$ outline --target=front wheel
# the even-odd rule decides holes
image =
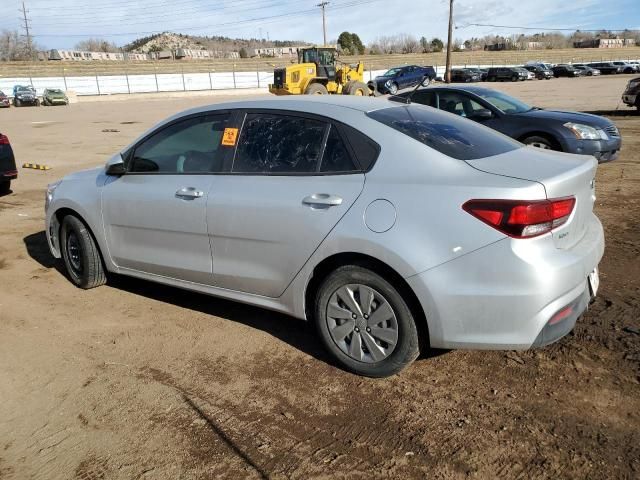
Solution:
[[[78,218],[72,215],[67,215],[62,222],[61,231],[61,244],[62,254],[66,269],[72,282],[77,286],[84,289],[89,289],[102,285],[106,283],[106,277],[99,249],[92,235],[84,223]]]
[[[522,141],[523,144],[543,149],[553,150],[557,150],[549,139],[541,136],[529,136]]]
[[[421,85],[424,87],[428,87],[429,86],[431,82],[431,78],[428,76],[426,76],[422,82],[421,81]]]
[[[365,83],[358,81],[352,81],[349,86],[348,93],[349,95],[362,96],[369,96],[370,92],[369,87]]]
[[[388,90],[391,95],[393,95],[397,94],[399,88],[397,84],[395,82],[390,85],[389,84]]]
[[[371,377],[386,377],[397,373],[414,361],[419,353],[418,332],[412,312],[398,290],[378,274],[364,267],[353,265],[347,265],[337,269],[324,280],[317,293],[315,304],[315,323],[320,336],[325,346],[332,356],[344,367],[354,373]]]
[[[517,82],[519,79],[518,75],[513,75],[515,76],[512,76],[511,80],[514,82]]]

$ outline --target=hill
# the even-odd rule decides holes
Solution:
[[[124,50],[130,52],[146,53],[167,50],[173,50],[181,48],[197,50],[230,51],[238,51],[243,48],[251,52],[254,48],[275,47],[283,47],[301,45],[305,45],[309,42],[297,41],[272,41],[261,39],[242,39],[219,36],[194,36],[177,33],[165,32],[160,34],[156,34],[146,37],[139,38],[124,46]]]

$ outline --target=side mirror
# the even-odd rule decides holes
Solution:
[[[475,111],[472,118],[475,120],[479,120],[480,121],[489,119],[493,118],[493,113],[488,109],[482,109]]]
[[[111,176],[120,176],[126,173],[126,168],[123,160],[121,154],[115,154],[112,158],[108,160],[105,166],[105,174]]]

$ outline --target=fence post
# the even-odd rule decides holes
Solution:
[[[186,91],[186,87],[184,75],[184,67],[181,67],[182,76],[183,90],[184,91]]]
[[[233,67],[233,72],[232,70],[233,77],[233,81],[234,89],[236,89],[236,82],[235,69],[236,65],[234,62]]]
[[[98,93],[99,96],[101,94],[100,89],[98,76],[97,72],[95,76],[96,81],[96,85]]]
[[[128,74],[125,69],[125,75],[127,86],[128,94],[131,94],[130,85],[128,77]]]
[[[256,65],[256,72],[258,88],[260,88],[260,79],[258,69],[258,65]]]
[[[66,76],[65,71],[66,73],[66,68],[63,68],[63,79],[65,87],[65,91],[67,91],[68,90]]]
[[[156,88],[156,93],[160,92],[159,91],[158,81],[157,74],[157,66],[154,66],[154,73]]]
[[[208,72],[208,73],[210,84],[210,90],[213,90],[212,79],[211,75],[211,71]]]

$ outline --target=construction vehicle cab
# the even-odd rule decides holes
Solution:
[[[275,68],[274,73],[274,83],[269,85],[269,92],[278,95],[313,94],[347,94],[368,96],[371,92],[363,80],[364,66],[360,61],[355,67],[344,64],[338,65],[338,50],[334,47],[308,47],[300,50],[298,54],[298,63],[284,68]]]

